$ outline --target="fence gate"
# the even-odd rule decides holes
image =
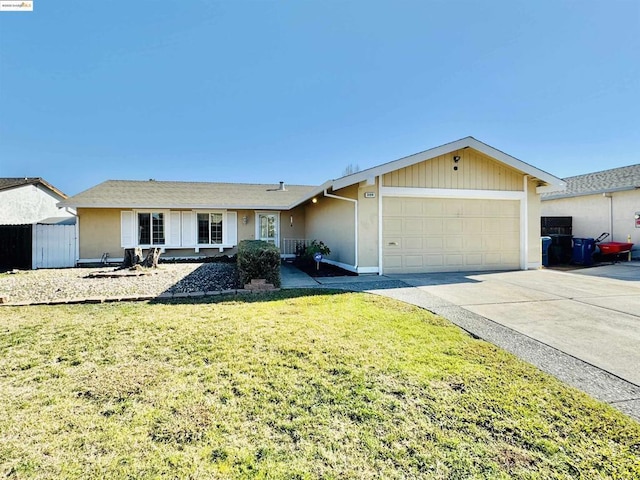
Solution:
[[[75,266],[77,256],[76,251],[76,225],[60,225],[36,224],[34,226],[32,254],[33,252],[32,269],[45,268],[63,268]]]
[[[19,269],[30,269],[32,258],[32,224],[25,225],[0,225],[0,271],[4,270]]]

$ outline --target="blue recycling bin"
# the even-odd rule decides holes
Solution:
[[[542,238],[541,236],[542,250],[542,264],[545,268],[549,266],[549,256],[548,252],[552,241],[552,238],[547,236],[543,236]]]
[[[592,238],[573,238],[572,263],[581,265],[585,266],[589,266],[593,264],[593,256],[595,249],[595,240]]]

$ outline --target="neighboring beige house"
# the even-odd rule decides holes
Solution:
[[[294,254],[296,242],[313,239],[323,240],[332,250],[327,262],[358,273],[402,273],[524,269],[540,267],[540,193],[563,189],[563,181],[469,136],[460,140],[313,187],[301,186],[142,181],[108,181],[61,202],[61,206],[77,208],[79,218],[80,262],[93,262],[105,257],[121,260],[124,248],[158,246],[164,249],[164,257],[194,257],[235,253],[238,242],[244,239],[261,239],[274,242],[285,256]]]
[[[0,178],[0,225],[17,225],[32,224],[53,217],[73,217],[73,213],[57,206],[58,202],[64,200],[68,197],[62,192],[41,178]]]
[[[634,245],[632,253],[633,258],[640,257],[640,164],[565,178],[566,191],[549,193],[542,196],[542,216],[572,216],[572,232],[574,237],[583,238],[597,238],[603,231],[611,234],[605,241],[627,242],[629,238]]]

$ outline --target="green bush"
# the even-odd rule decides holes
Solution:
[[[329,248],[323,241],[319,241],[314,239],[309,245],[307,245],[304,251],[304,256],[308,257],[308,258],[312,259],[316,253],[321,253],[324,257],[328,256],[331,252]]]
[[[253,279],[264,279],[276,287],[280,287],[281,282],[280,275],[280,251],[275,245],[268,242],[257,240],[244,240],[239,243],[238,248],[237,263],[240,280],[242,285],[249,283]]]

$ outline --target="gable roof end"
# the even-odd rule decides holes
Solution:
[[[537,179],[546,184],[537,188],[538,193],[564,190],[565,184],[561,179],[539,169],[473,138],[469,136],[459,140],[390,162],[334,180],[333,185],[334,190],[342,188],[403,168],[468,147],[472,148]]]
[[[67,199],[67,195],[52,185],[47,182],[43,179],[39,177],[25,177],[23,178],[0,178],[0,191],[7,190],[24,186],[28,185],[32,185],[36,186],[40,185],[46,188],[63,199]]]

